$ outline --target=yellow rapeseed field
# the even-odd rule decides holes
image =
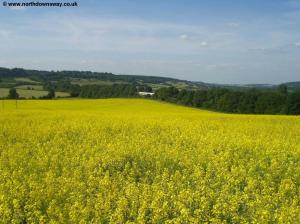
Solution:
[[[300,223],[300,117],[292,116],[231,115],[211,112],[147,100],[129,99],[106,99],[104,100],[86,100],[18,101],[18,109],[15,109],[15,101],[4,101],[4,107],[0,101],[0,223]]]

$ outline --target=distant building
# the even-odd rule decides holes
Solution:
[[[139,92],[137,93],[141,96],[152,96],[155,94],[151,92]]]

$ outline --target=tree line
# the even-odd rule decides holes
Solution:
[[[78,95],[79,97],[84,98],[107,98],[126,97],[133,97],[137,96],[137,89],[135,85],[125,84],[114,84],[112,85],[90,85],[82,86]]]
[[[13,88],[12,87],[9,91],[8,95],[7,95],[6,99],[22,99],[17,91],[17,89]],[[44,96],[38,97],[38,99],[52,99],[56,97],[55,92],[55,90],[54,89],[50,89],[48,92],[48,94]]]
[[[92,79],[115,82],[116,81],[121,81],[131,83],[136,83],[142,81],[145,83],[151,83],[156,84],[169,82],[174,81],[180,81],[174,78],[162,77],[151,76],[133,75],[117,75],[112,73],[104,72],[79,71],[48,71],[34,70],[30,70],[19,68],[12,68],[14,69],[4,68],[0,67],[0,78],[8,79],[12,78],[23,77],[29,78],[32,80],[44,83],[44,82],[59,81],[69,81],[72,79]]]
[[[102,85],[87,85],[85,86],[73,85],[67,82],[61,82],[63,83],[57,82],[59,83],[48,83],[44,84],[43,89],[49,91],[47,95],[37,98],[40,99],[51,99],[55,98],[55,91],[69,92],[71,97],[90,98],[106,98],[129,97],[137,97],[139,88],[134,85],[128,84],[124,84]],[[7,99],[19,99],[20,97],[16,88],[11,88],[7,97]]]
[[[278,89],[274,91],[266,91],[254,89],[243,91],[236,91],[223,88],[214,88],[207,90],[190,91],[188,90],[179,90],[175,87],[161,88],[155,92],[154,98],[160,100],[193,107],[204,108],[217,111],[230,113],[253,114],[300,114],[300,91],[294,92],[288,92],[286,86],[280,85]]]
[[[188,90],[186,89],[180,90],[175,87],[164,87],[156,90],[153,99],[189,106],[230,113],[255,114],[300,114],[300,91],[289,92],[286,85],[279,85],[277,89],[273,90],[250,89],[246,90],[240,90],[224,88],[211,88],[204,90]],[[49,91],[47,95],[39,98],[42,99],[50,99],[55,98],[55,91],[69,92],[71,97],[92,98],[132,97],[139,97],[138,92],[152,92],[152,88],[145,84],[141,84],[134,82],[127,84],[99,85],[90,85],[82,86],[73,84],[67,79],[62,79],[54,82],[50,81],[54,76],[62,78],[66,73],[70,76],[76,75],[79,77],[88,75],[75,72],[52,72],[53,76],[43,79],[43,89]],[[28,71],[20,69],[12,69],[12,70],[0,68],[0,73],[2,77],[8,77],[12,74],[17,77],[23,77]],[[7,98],[12,99],[16,99],[20,97],[16,89],[11,88]],[[31,76],[37,74],[41,75],[41,72],[31,71]],[[103,73],[101,77],[110,77],[111,74]],[[96,74],[90,73],[91,77]],[[49,74],[47,72],[41,76]]]
[[[99,85],[95,84],[91,85],[85,85],[81,86],[76,84],[71,84],[71,82],[67,81],[59,81],[59,82],[52,83],[54,82],[48,82],[44,83],[43,88],[46,90],[52,90],[66,92],[70,93],[71,98],[72,97],[89,98],[105,98],[128,97],[133,97],[138,95],[139,88],[135,87],[137,86],[133,84],[121,84],[103,85]]]
[[[188,90],[184,89],[180,90],[175,87],[163,87],[155,91],[155,95],[151,98],[158,100],[189,106],[208,109],[222,112],[248,114],[300,114],[300,91],[288,92],[287,86],[281,85],[275,90],[259,90],[254,88],[252,89],[240,91],[223,88],[213,88],[206,90]],[[43,88],[47,90],[64,91],[70,93],[71,97],[92,98],[134,97],[139,97],[138,92],[151,92],[153,91],[151,87],[147,85],[123,84],[103,85],[86,85],[84,86],[74,85],[69,82],[65,81],[64,82],[50,83],[46,83]]]
[[[254,89],[240,91],[223,88],[213,88],[206,90],[188,90],[184,89],[180,90],[175,87],[164,87],[157,90],[152,98],[158,100],[174,103],[182,105],[195,107],[230,113],[253,114],[294,114],[300,115],[300,91],[288,92],[286,85],[280,85],[277,90],[269,91]],[[68,81],[54,83],[48,82],[44,84],[44,89],[48,91],[48,95],[39,98],[42,99],[50,99],[55,98],[55,91],[60,91],[69,92],[71,97],[90,98],[106,98],[129,97],[139,97],[138,92],[143,91],[152,92],[152,87],[145,85],[137,86],[133,84],[94,85],[88,85],[84,86],[74,85],[69,82]],[[12,99],[17,99],[19,96],[15,88],[11,88],[7,98]]]

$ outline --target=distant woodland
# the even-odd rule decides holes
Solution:
[[[28,85],[32,89],[37,86],[48,93],[44,96],[34,97],[31,98],[48,99],[56,98],[55,92],[69,93],[69,97],[88,98],[138,97],[140,92],[155,92],[154,96],[148,98],[194,107],[229,113],[254,114],[281,114],[300,115],[300,90],[297,82],[278,85],[271,88],[263,88],[259,85],[248,88],[241,86],[236,87],[232,86],[206,84],[161,77],[147,76],[119,75],[115,75],[111,73],[101,73],[70,71],[61,71],[57,72],[17,69],[0,68],[0,88],[9,88],[9,93],[1,98],[11,98],[9,99],[21,98],[18,93],[18,86],[24,86]]]
[[[159,89],[155,93],[155,98],[161,100],[194,107],[204,108],[212,110],[230,113],[255,114],[289,114],[300,115],[300,91],[292,92],[287,92],[287,87],[283,85],[278,88],[278,91],[265,91],[254,89],[243,91],[237,91],[221,88],[214,88],[207,90],[192,91],[184,90],[179,90],[173,87]]]

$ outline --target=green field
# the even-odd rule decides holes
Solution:
[[[19,78],[15,78],[15,81],[20,82],[34,83],[38,84],[36,83],[40,83],[29,78],[21,77]]]
[[[41,90],[37,90],[40,89],[40,86],[36,86],[32,85],[32,88],[37,88],[33,90],[29,90],[25,87],[29,86],[27,85],[23,86],[16,87],[18,93],[20,97],[26,98],[39,97],[46,96],[48,93],[48,91]],[[9,92],[9,88],[0,88],[0,98],[7,97]],[[56,96],[59,97],[67,97],[71,95],[69,93],[61,92],[56,92]]]
[[[29,87],[29,90],[40,90],[40,91],[43,90],[43,86],[41,85],[21,85],[14,88],[19,89],[21,89],[28,90]]]
[[[0,223],[300,223],[300,116],[270,116],[236,115],[217,113],[148,100],[126,99],[106,99],[104,100],[20,100],[15,110],[15,101],[4,100],[4,109],[0,106]]]

